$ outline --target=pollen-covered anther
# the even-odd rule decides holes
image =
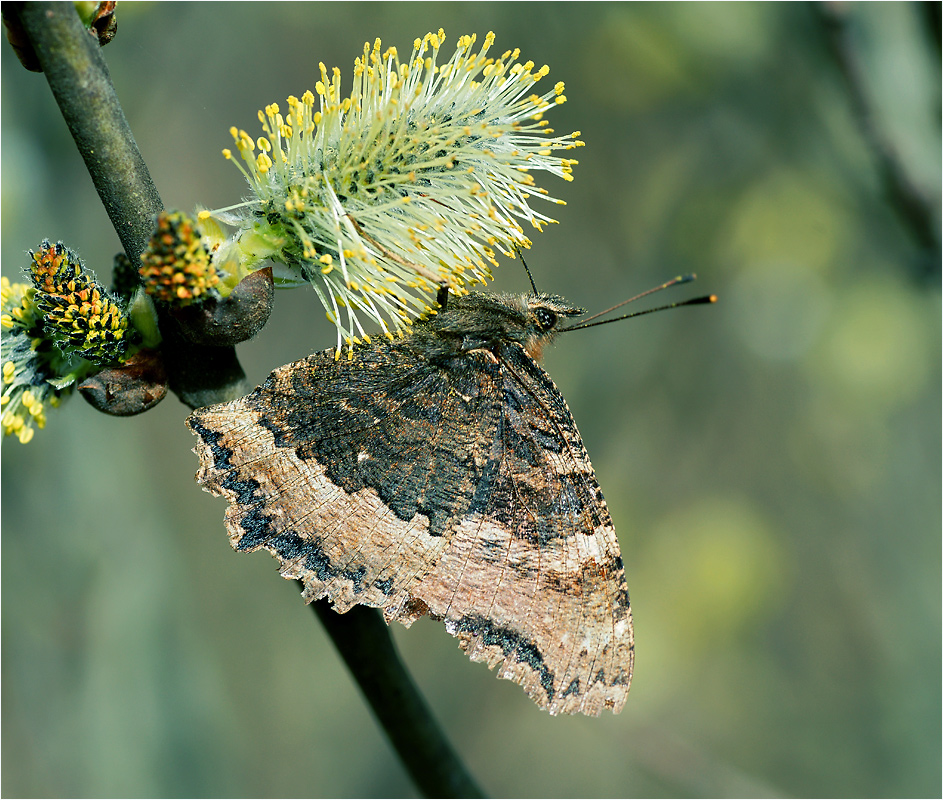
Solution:
[[[37,428],[46,427],[46,408],[58,406],[60,397],[71,392],[74,378],[90,365],[73,354],[64,352],[54,343],[51,333],[46,330],[47,320],[37,301],[40,291],[34,286],[10,282],[4,275],[0,280],[0,319],[4,320],[0,341],[0,406],[3,410],[0,425],[5,435],[14,435],[24,444],[31,440]],[[45,284],[45,277],[61,279],[70,267],[81,268],[79,260],[60,244],[52,245],[46,240],[39,250],[31,253],[31,274]],[[58,285],[57,279],[48,286]]]
[[[69,283],[82,274],[82,267],[80,259],[60,242],[54,244],[45,239],[38,249],[29,251],[32,262],[30,266],[32,281],[37,290],[55,293],[62,293],[70,290]]]
[[[388,321],[397,329],[420,313],[438,287],[454,280],[456,263],[468,263],[471,282],[485,282],[493,257],[484,250],[489,239],[498,242],[501,252],[513,252],[524,237],[516,220],[547,220],[527,204],[543,194],[522,168],[567,177],[558,152],[573,145],[572,137],[555,137],[541,117],[564,93],[561,82],[536,95],[536,82],[549,73],[548,67],[518,62],[520,50],[507,50],[498,60],[487,55],[495,37],[489,33],[476,53],[476,36],[461,35],[452,57],[438,64],[446,34],[441,30],[414,40],[412,51],[401,58],[395,48],[383,48],[379,40],[366,43],[355,61],[351,93],[342,95],[340,71],[321,64],[314,90],[290,98],[284,119],[273,103],[258,115],[264,136],[254,139],[235,127],[231,132],[242,159],[232,161],[243,171],[255,196],[237,206],[241,220],[234,241],[247,244],[243,255],[249,269],[266,257],[281,262],[300,280],[312,280],[327,313],[337,306],[348,310],[334,318],[338,329],[338,351],[362,336],[361,316],[367,315],[384,330]],[[376,281],[399,286],[396,294],[378,291]]]
[[[96,282],[93,274],[85,270],[78,256],[60,243],[54,244],[44,241],[38,250],[31,251],[31,276],[35,289],[30,299],[42,325],[39,335],[32,334],[31,347],[38,348],[43,340],[49,340],[66,356],[77,356],[100,365],[121,362],[135,338],[128,316],[122,305]],[[10,314],[25,324],[25,305]]]
[[[219,278],[196,222],[190,216],[178,211],[164,211],[157,216],[157,228],[141,258],[140,275],[146,291],[156,300],[182,306],[204,298],[219,284]]]

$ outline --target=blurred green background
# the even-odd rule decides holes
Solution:
[[[548,717],[514,685],[469,662],[442,626],[426,620],[394,633],[407,663],[456,746],[487,791],[502,796],[940,796],[941,789],[940,253],[923,251],[889,204],[824,35],[820,8],[802,4],[476,4],[121,3],[118,37],[103,51],[142,153],[167,207],[225,206],[241,199],[244,179],[220,154],[232,125],[255,131],[257,109],[314,86],[318,61],[341,67],[348,89],[353,59],[375,36],[407,53],[415,37],[444,26],[448,55],[461,33],[496,31],[496,52],[516,47],[566,85],[567,102],[549,117],[557,132],[583,131],[574,183],[537,178],[567,204],[527,256],[539,286],[595,311],[682,272],[698,271],[696,291],[717,292],[721,302],[564,336],[544,359],[578,421],[619,532],[636,619],[637,670],[625,712],[596,719]],[[232,553],[222,526],[224,502],[199,491],[184,406],[171,397],[142,418],[109,419],[73,398],[26,447],[9,438],[2,447],[2,793],[6,796],[407,796],[415,792],[317,622],[267,556]],[[106,280],[119,245],[42,76],[22,71],[6,44],[2,49],[2,266],[13,281],[43,237],[63,240]],[[922,6],[877,3],[848,6],[850,32],[878,123],[940,215],[940,52]],[[249,379],[258,384],[272,368],[333,344],[333,333],[312,293],[279,293],[273,320],[257,339],[238,348]],[[526,277],[514,261],[497,271],[496,290],[524,290]]]

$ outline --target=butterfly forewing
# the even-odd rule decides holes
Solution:
[[[358,362],[335,361],[329,350],[277,370],[247,398],[194,412],[188,424],[200,437],[200,482],[232,502],[226,521],[234,549],[248,551],[264,547],[280,560],[284,577],[304,580],[307,600],[328,596],[341,611],[358,602],[379,607],[401,604],[414,577],[427,571],[444,545],[450,515],[460,512],[475,476],[470,456],[483,434],[471,423],[456,429],[440,411],[443,394],[449,391],[438,372],[400,352],[394,366],[380,373],[368,352]],[[445,439],[460,448],[445,468],[443,457]],[[487,416],[474,408],[468,419],[488,428]]]

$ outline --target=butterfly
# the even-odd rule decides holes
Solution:
[[[497,676],[517,682],[537,704],[552,714],[618,712],[624,705],[632,676],[634,647],[631,609],[620,550],[611,518],[586,451],[564,398],[536,359],[559,332],[599,323],[565,326],[565,320],[585,313],[559,296],[536,293],[527,295],[479,293],[440,298],[440,312],[417,320],[403,338],[373,340],[357,347],[349,361],[329,349],[275,370],[264,383],[243,399],[197,410],[186,421],[198,438],[199,483],[230,502],[225,518],[230,541],[236,551],[268,550],[278,561],[281,576],[302,581],[306,602],[326,597],[341,614],[357,603],[381,609],[386,620],[410,624],[425,614],[442,621],[472,660],[499,667]]]

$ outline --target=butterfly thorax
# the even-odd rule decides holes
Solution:
[[[546,294],[506,294],[472,293],[463,297],[450,297],[446,310],[420,320],[414,327],[412,337],[431,360],[454,357],[479,349],[495,351],[507,343],[518,343],[534,360],[539,360],[543,348],[561,330],[559,326],[562,319],[582,315],[585,310],[568,304],[562,297]]]

